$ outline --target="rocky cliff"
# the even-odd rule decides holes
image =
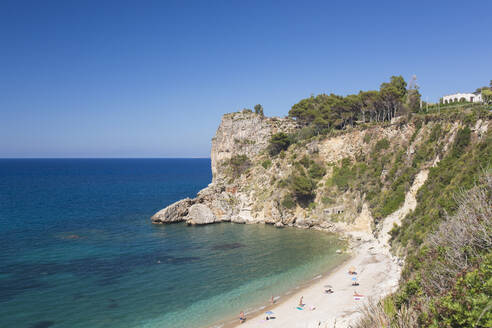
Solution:
[[[417,191],[411,189],[415,179],[421,178],[422,172],[435,165],[448,152],[457,132],[462,126],[461,121],[448,121],[432,120],[425,122],[400,118],[384,124],[370,124],[322,136],[311,135],[303,138],[306,131],[289,118],[267,118],[248,112],[225,114],[212,142],[211,159],[213,179],[210,185],[199,192],[195,198],[181,200],[156,213],[151,219],[153,223],[170,223],[184,221],[190,224],[204,224],[227,221],[238,223],[263,223],[274,224],[279,227],[286,225],[307,228],[311,227],[364,235],[378,230],[378,222],[384,217],[404,205],[405,193]],[[290,134],[295,140],[287,150],[273,156],[268,151],[269,141],[272,135],[280,132]],[[305,177],[312,185],[312,196],[307,202],[296,201],[292,187],[296,176]],[[479,140],[488,131],[489,121],[478,120],[472,128],[473,140]]]

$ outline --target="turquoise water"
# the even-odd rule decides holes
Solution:
[[[178,224],[162,226],[150,224],[149,218],[155,211],[176,200],[193,195],[211,181],[210,160],[196,159],[81,160],[0,160],[0,327],[188,327],[192,328],[210,326],[238,313],[254,309],[267,301],[271,295],[282,295],[317,274],[328,270],[342,260],[334,254],[341,245],[335,237],[321,232],[292,229],[277,229],[271,226],[222,224],[194,227]]]

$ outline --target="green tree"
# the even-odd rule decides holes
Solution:
[[[319,116],[319,111],[316,110],[315,105],[315,100],[314,96],[310,96],[312,97],[303,99],[296,104],[292,106],[291,110],[289,112],[289,116],[294,118],[301,123],[306,124],[313,122],[316,117]]]
[[[298,200],[302,202],[306,202],[313,198],[314,194],[315,184],[312,180],[305,176],[299,175],[297,175],[292,178],[292,187],[294,194]]]
[[[364,122],[368,119],[373,122],[376,118],[376,114],[377,110],[382,106],[380,106],[381,100],[380,95],[378,91],[365,91],[367,92],[359,91],[359,95],[361,102],[361,109],[362,119]]]
[[[401,103],[400,93],[396,87],[388,84],[381,88],[380,92],[381,100],[383,107],[383,112],[380,118],[378,114],[378,121],[391,120],[397,113],[400,107]]]
[[[492,90],[482,90],[482,96],[483,102],[490,105],[491,103],[492,105]]]
[[[382,83],[380,87],[380,89],[384,89],[388,87],[393,87],[396,89],[396,93],[400,99],[401,100],[403,100],[406,95],[407,91],[407,84],[402,76],[401,75],[399,76],[391,76],[390,81],[389,83]]]
[[[402,106],[405,98],[407,94],[407,84],[402,76],[392,76],[389,83],[382,83],[380,87],[380,94],[384,110],[383,111],[381,120],[390,120],[397,115],[402,114],[404,107]]]
[[[263,117],[264,115],[264,113],[263,108],[261,104],[258,104],[254,106],[254,109],[255,113]]]
[[[273,135],[272,136],[270,140],[268,149],[270,154],[270,155],[274,156],[281,152],[282,150],[286,150],[288,148],[291,143],[291,141],[289,137],[286,133],[281,132]]]
[[[407,99],[407,104],[409,108],[412,112],[417,112],[420,110],[420,106],[421,96],[418,90],[419,89],[410,89],[412,90],[408,90]]]

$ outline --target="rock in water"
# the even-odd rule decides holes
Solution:
[[[207,224],[214,223],[216,219],[215,215],[212,212],[209,207],[203,204],[194,204],[189,208],[187,217],[185,218],[187,223],[190,224]]]
[[[189,198],[185,199],[181,200],[172,204],[156,213],[151,219],[152,223],[160,224],[161,223],[171,223],[183,221],[188,214],[190,206],[195,202]]]
[[[283,228],[284,226],[282,222],[276,222],[275,225],[275,227],[279,228]]]

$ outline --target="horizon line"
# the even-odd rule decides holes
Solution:
[[[212,157],[0,157],[0,160],[7,159],[209,159]]]

